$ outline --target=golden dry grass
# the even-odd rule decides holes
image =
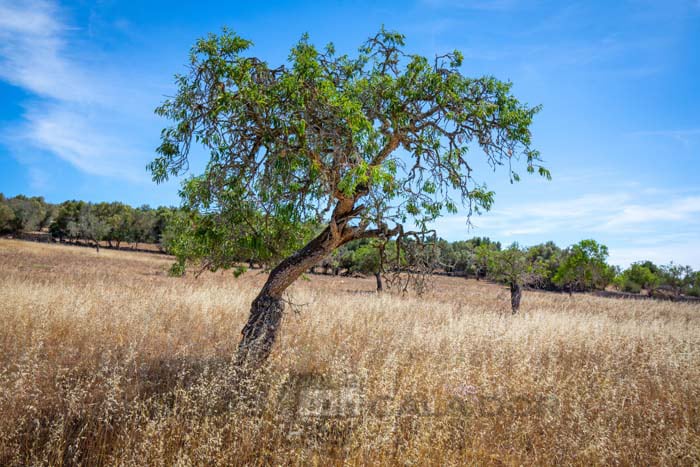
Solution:
[[[521,316],[507,315],[508,296],[501,287],[459,279],[436,278],[436,289],[424,298],[369,294],[374,281],[313,276],[294,285],[292,299],[308,305],[286,318],[268,369],[244,378],[231,362],[248,306],[265,276],[252,271],[236,281],[231,274],[204,274],[199,279],[166,277],[170,260],[164,256],[28,243],[2,240],[0,248],[0,465],[53,464],[194,465],[377,464],[429,465],[498,464],[637,464],[698,465],[700,456],[700,305],[525,292]]]

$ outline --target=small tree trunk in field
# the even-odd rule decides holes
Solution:
[[[375,272],[376,284],[377,288],[377,292],[380,293],[383,291],[383,284],[381,274],[380,272]]]
[[[98,253],[100,252],[100,248],[99,241],[94,240],[93,239],[96,250],[97,254]]]
[[[511,296],[511,300],[512,314],[516,314],[519,310],[521,298],[522,293],[520,284],[516,283],[511,283],[510,288]]]
[[[242,331],[242,337],[238,347],[237,360],[240,365],[255,367],[261,365],[268,357],[272,349],[282,317],[284,309],[283,293],[293,282],[310,268],[328,255],[336,248],[351,239],[337,235],[333,237],[329,226],[324,231],[302,248],[284,260],[272,270],[265,284],[252,304],[248,320]]]

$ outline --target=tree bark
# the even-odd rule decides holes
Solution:
[[[511,300],[512,314],[516,314],[519,310],[522,292],[520,284],[516,283],[511,283],[510,288],[511,296]]]
[[[381,274],[381,272],[375,272],[376,283],[377,287],[377,292],[380,293],[383,291],[383,284]]]
[[[336,224],[334,230],[329,226],[324,231],[302,248],[284,260],[271,271],[265,284],[252,304],[248,320],[242,331],[242,337],[238,347],[237,360],[240,365],[255,367],[261,365],[268,357],[272,349],[282,317],[284,309],[283,293],[293,282],[310,268],[327,256],[338,247],[354,238],[352,228],[343,226],[340,233]]]

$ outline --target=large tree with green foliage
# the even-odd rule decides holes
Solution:
[[[494,194],[474,178],[470,154],[479,148],[491,166],[506,165],[512,180],[519,180],[511,162],[523,158],[527,172],[550,176],[539,164],[539,153],[531,147],[530,123],[539,108],[522,104],[511,93],[511,84],[491,77],[468,78],[461,73],[462,55],[456,51],[430,59],[404,52],[404,36],[383,29],[364,44],[356,56],[337,54],[332,43],[319,50],[305,36],[292,48],[287,63],[276,67],[248,53],[252,43],[227,30],[198,40],[192,49],[187,74],[176,76],[177,92],[156,110],[174,123],[162,131],[158,157],[149,166],[157,183],[186,170],[192,144],[203,146],[209,153],[209,161],[203,174],[189,179],[182,190],[185,207],[215,216],[220,225],[232,226],[224,233],[229,243],[270,253],[280,232],[291,232],[310,223],[323,226],[318,234],[289,256],[282,254],[254,302],[239,347],[239,361],[256,364],[266,359],[274,342],[284,308],[283,292],[303,273],[343,244],[362,238],[386,238],[405,235],[402,225],[410,220],[421,228],[445,212],[456,212],[461,202],[470,213],[490,209]],[[292,234],[288,244],[301,236]]]
[[[615,278],[615,285],[626,292],[639,293],[643,289],[650,291],[660,284],[660,279],[659,275],[654,273],[650,267],[641,262],[634,262],[627,269]]]
[[[570,292],[597,289],[602,289],[612,281],[616,272],[607,264],[608,250],[606,246],[591,239],[585,239],[565,250],[564,257],[556,273],[553,278],[553,282],[558,286]]]

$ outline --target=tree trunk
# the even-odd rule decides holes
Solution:
[[[96,250],[97,254],[98,253],[100,252],[100,248],[99,241],[94,240],[93,239]]]
[[[254,367],[258,366],[266,360],[272,349],[282,317],[284,309],[283,293],[293,282],[310,268],[331,253],[335,249],[353,238],[342,235],[346,232],[334,235],[328,226],[324,231],[302,248],[284,260],[272,270],[265,284],[252,304],[248,320],[242,331],[242,337],[238,348],[237,359],[239,364]]]
[[[520,284],[516,283],[511,283],[510,288],[511,296],[511,300],[512,314],[516,314],[519,310],[521,298],[522,293]]]
[[[376,284],[377,288],[377,292],[380,293],[383,291],[383,284],[382,279],[381,272],[375,272]]]

